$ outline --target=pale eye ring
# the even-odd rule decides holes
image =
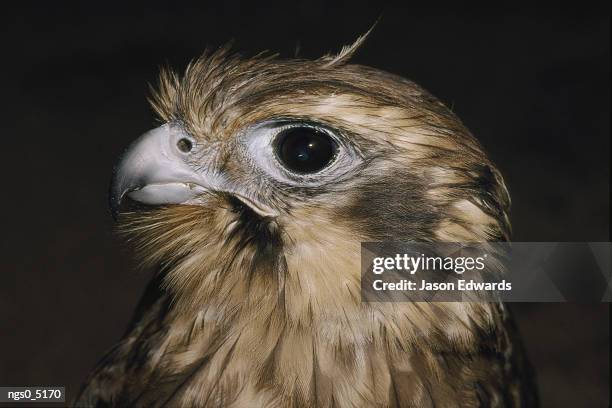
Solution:
[[[294,186],[308,187],[319,186],[334,182],[344,177],[348,177],[362,162],[362,157],[348,137],[339,130],[331,128],[326,124],[310,121],[280,118],[259,123],[242,131],[236,140],[240,142],[241,153],[246,161],[252,163],[254,171],[261,171],[276,181]]]

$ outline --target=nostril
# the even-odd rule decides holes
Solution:
[[[183,152],[185,153],[189,153],[192,149],[193,148],[193,144],[190,140],[185,138],[182,138],[178,140],[177,145],[178,149]]]

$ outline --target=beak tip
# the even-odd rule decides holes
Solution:
[[[114,221],[118,220],[119,211],[122,199],[122,194],[118,194],[118,191],[116,191],[114,179],[111,183],[109,190],[108,199],[109,210]]]
[[[111,216],[114,222],[117,222],[118,220],[118,213],[117,209],[113,208],[110,209]]]
[[[109,207],[110,213],[112,217],[115,222],[118,220],[119,209],[119,205],[114,203],[111,198]]]

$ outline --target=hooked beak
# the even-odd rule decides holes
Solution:
[[[197,171],[190,161],[195,141],[178,125],[166,124],[144,134],[130,145],[115,168],[111,184],[109,201],[112,215],[116,220],[123,200],[128,197],[132,200],[147,205],[184,204],[197,204],[196,198],[207,191],[227,192],[233,195],[260,215],[266,217],[272,217],[277,215],[276,211],[248,197],[247,195],[222,186],[217,177],[204,176],[205,172]]]

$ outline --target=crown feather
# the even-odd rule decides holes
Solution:
[[[344,45],[339,52],[335,55],[327,54],[320,58],[319,61],[324,63],[323,66],[326,67],[331,67],[343,65],[347,63],[352,57],[355,53],[362,45],[376,26],[378,22],[378,19],[368,30],[368,31],[358,37],[353,43],[348,45]]]

